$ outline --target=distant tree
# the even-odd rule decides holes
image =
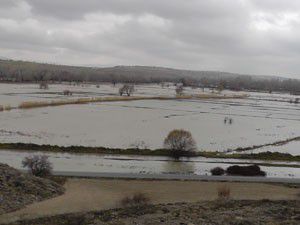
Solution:
[[[49,161],[47,156],[43,155],[42,156],[38,155],[33,155],[35,156],[29,156],[24,158],[22,162],[23,167],[28,169],[31,174],[35,176],[44,177],[51,175],[52,171],[52,165]]]
[[[184,89],[182,85],[178,85],[178,87],[177,85],[175,91],[177,95],[183,95]]]
[[[127,84],[123,85],[121,88],[120,86],[119,93],[121,97],[124,93],[125,94],[128,96],[132,96],[131,95],[134,91],[134,85],[130,85]]]
[[[45,81],[41,81],[39,84],[39,88],[42,89],[48,89],[49,87],[47,82]]]
[[[226,84],[225,81],[220,81],[217,87],[218,92],[221,93],[224,89]]]
[[[72,95],[72,92],[71,91],[66,89],[66,90],[63,91],[63,95],[70,96]]]
[[[171,156],[175,158],[176,159],[180,158],[182,156],[188,156],[192,153],[197,149],[196,143],[192,136],[190,132],[180,129],[176,129],[172,131],[171,131],[165,139],[164,142],[164,148],[169,149],[170,151]]]

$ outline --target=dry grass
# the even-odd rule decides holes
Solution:
[[[4,106],[4,110],[6,111],[10,111],[12,109],[11,105],[8,104]]]
[[[131,196],[125,196],[125,197],[121,199],[120,203],[121,207],[138,207],[145,206],[150,204],[150,199],[146,194],[137,192],[139,193],[136,193]]]
[[[96,98],[86,98],[70,99],[54,101],[49,101],[51,102],[45,101],[37,102],[33,101],[23,102],[18,106],[18,108],[23,109],[36,108],[41,107],[54,106],[58,106],[72,104],[84,104],[96,102],[103,102],[118,101],[122,101],[141,100],[145,98],[143,97],[100,97]]]
[[[0,105],[0,112],[3,111],[11,111],[9,110],[14,109],[9,105]]]
[[[237,99],[246,98],[250,96],[246,94],[237,94],[239,95],[235,94],[222,95],[214,93],[213,93],[211,94],[203,94],[193,95],[194,98],[205,99]]]
[[[229,187],[224,185],[224,186],[219,187],[217,190],[218,194],[218,198],[221,199],[229,199],[230,197],[231,191]]]

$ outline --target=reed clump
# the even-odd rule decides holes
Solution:
[[[26,109],[42,107],[53,106],[58,106],[72,104],[83,104],[99,102],[104,102],[123,101],[144,100],[164,100],[185,99],[191,99],[195,98],[196,99],[217,98],[225,98],[224,96],[204,95],[181,95],[179,96],[174,97],[164,96],[153,96],[155,97],[147,96],[121,96],[101,97],[83,98],[73,99],[69,99],[50,101],[29,101],[23,102],[16,108],[22,109]],[[236,97],[230,97],[232,98],[236,98],[239,96],[234,96]],[[0,110],[1,112],[1,107]]]

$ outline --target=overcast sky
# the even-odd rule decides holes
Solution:
[[[0,57],[61,64],[109,66],[120,65],[148,65],[200,70],[215,70],[251,74],[276,75],[300,78],[300,1],[296,0],[0,0]]]

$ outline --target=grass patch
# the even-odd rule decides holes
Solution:
[[[115,148],[97,147],[75,146],[69,146],[67,147],[55,145],[42,145],[27,143],[0,143],[0,150],[19,150],[32,151],[53,152],[76,153],[80,153],[87,154],[85,153],[102,154],[130,155],[160,156],[171,156],[170,150],[164,149],[157,149],[153,150],[149,149],[143,149],[131,148],[125,149]],[[219,152],[208,152],[202,151],[200,152],[190,152],[183,156],[188,157],[195,157],[200,156],[208,158],[238,159],[260,160],[271,161],[279,161],[296,162],[300,162],[300,155],[294,156],[290,154],[286,153],[272,152],[265,152],[254,154],[227,154]],[[287,166],[280,164],[271,164],[274,166]],[[288,165],[291,167],[297,167],[299,166]],[[261,165],[271,165],[266,163]]]
[[[9,111],[13,109],[14,108],[10,106],[12,105],[6,104],[8,105],[0,105],[0,112],[5,111]]]

